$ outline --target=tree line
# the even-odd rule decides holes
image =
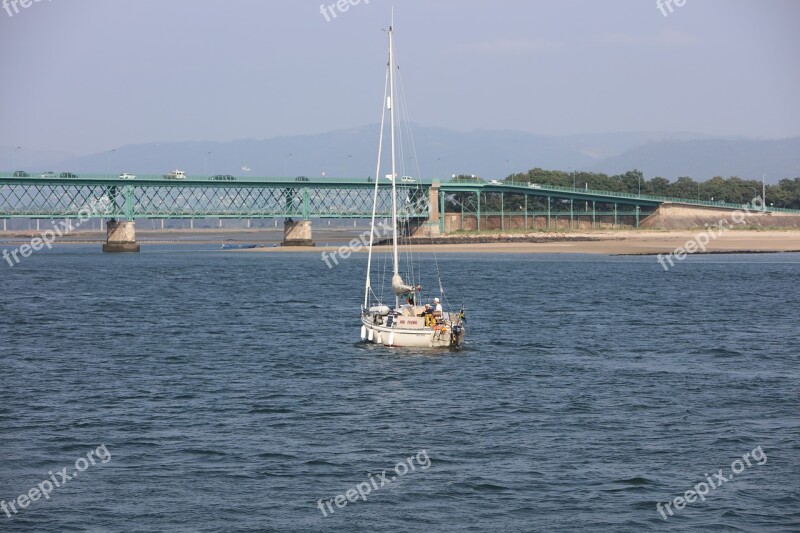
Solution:
[[[616,175],[608,175],[603,173],[582,171],[569,172],[534,168],[525,173],[517,173],[509,176],[503,181],[527,182],[544,185],[581,188],[635,194],[670,197],[694,200],[715,201],[736,204],[746,204],[762,194],[762,182],[757,180],[747,180],[736,177],[723,178],[718,176],[706,181],[696,181],[690,177],[680,177],[674,182],[662,177],[654,177],[647,181],[640,170],[634,170]],[[766,185],[766,205],[783,208],[800,209],[800,177],[792,179],[781,179],[778,184]]]

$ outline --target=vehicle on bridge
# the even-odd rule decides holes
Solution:
[[[57,177],[56,173],[51,171],[50,171],[40,174],[40,178],[50,179],[55,178]]]
[[[74,179],[79,177],[76,174],[68,172],[63,172],[60,174],[60,178],[63,178]]]
[[[400,184],[401,183],[416,183],[416,179],[410,176],[401,176]],[[392,174],[387,174],[385,178],[389,181],[393,181],[393,179]]]
[[[308,182],[309,180],[309,178],[305,176],[298,176],[295,180],[295,181],[302,182]]]
[[[490,184],[501,185],[504,183],[499,180],[495,179],[493,179],[488,182]]]
[[[27,172],[23,171],[15,171],[13,175],[15,177],[29,177],[29,175]]]
[[[184,171],[176,169],[172,171],[165,175],[164,174],[164,179],[179,180],[184,180],[188,177]]]
[[[209,181],[235,181],[236,179],[234,176],[230,175],[216,175],[210,178],[209,177]]]
[[[123,180],[135,180],[137,176],[129,173],[123,172],[118,177],[118,179]]]
[[[470,176],[466,175],[462,175],[458,176],[454,176],[451,180],[452,183],[484,183],[483,179],[477,176],[473,175]]]

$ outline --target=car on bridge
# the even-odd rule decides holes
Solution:
[[[60,174],[60,178],[74,179],[79,177],[76,174],[68,172],[63,172]]]
[[[410,176],[402,176],[401,179],[401,183],[416,183],[416,179]]]
[[[495,179],[493,179],[488,182],[490,184],[501,185],[504,183],[499,180]]]
[[[236,179],[234,176],[230,175],[216,175],[210,178],[209,177],[209,181],[235,181]]]
[[[27,172],[23,171],[15,171],[13,175],[15,177],[29,177],[29,175]]]
[[[123,172],[118,177],[118,179],[123,180],[135,180],[137,176],[129,173]]]
[[[295,181],[302,182],[306,182],[310,181],[308,177],[304,176],[298,176],[295,180]]]
[[[57,174],[55,172],[49,171],[41,174],[40,173],[40,178],[50,179],[58,177],[57,176]]]
[[[541,185],[534,183],[529,183],[528,186],[530,188],[541,189]]]

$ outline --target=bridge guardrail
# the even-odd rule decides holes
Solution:
[[[228,185],[234,186],[238,183],[256,184],[263,183],[273,183],[301,185],[330,184],[370,184],[374,185],[374,179],[370,177],[358,178],[326,177],[307,177],[303,176],[283,177],[251,176],[234,176],[234,180],[216,180],[211,176],[194,176],[190,175],[183,179],[165,178],[164,175],[136,174],[136,179],[122,179],[116,174],[111,175],[103,174],[77,174],[72,178],[51,177],[43,178],[37,173],[30,173],[25,177],[16,177],[9,173],[0,173],[0,179],[22,180],[34,182],[44,182],[60,184],[83,180],[100,181],[113,181],[122,184],[134,184],[138,181],[162,181],[169,184],[180,183]],[[416,185],[431,186],[431,180],[419,179],[414,182],[402,183],[401,186],[407,187]],[[383,177],[381,185],[389,186],[391,182]]]

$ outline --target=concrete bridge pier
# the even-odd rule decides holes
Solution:
[[[312,225],[311,220],[306,220],[294,221],[290,218],[287,218],[284,223],[284,238],[281,246],[316,246],[312,239]]]
[[[140,246],[136,243],[135,232],[135,221],[118,221],[113,219],[108,221],[107,226],[107,242],[102,246],[103,252],[109,253],[132,252],[140,252]]]
[[[417,220],[412,222],[410,230],[411,236],[416,237],[435,237],[445,234],[445,229],[443,213],[444,207],[445,194],[440,194],[440,183],[438,179],[434,179],[432,185],[429,190],[428,203],[428,216],[427,220]]]

